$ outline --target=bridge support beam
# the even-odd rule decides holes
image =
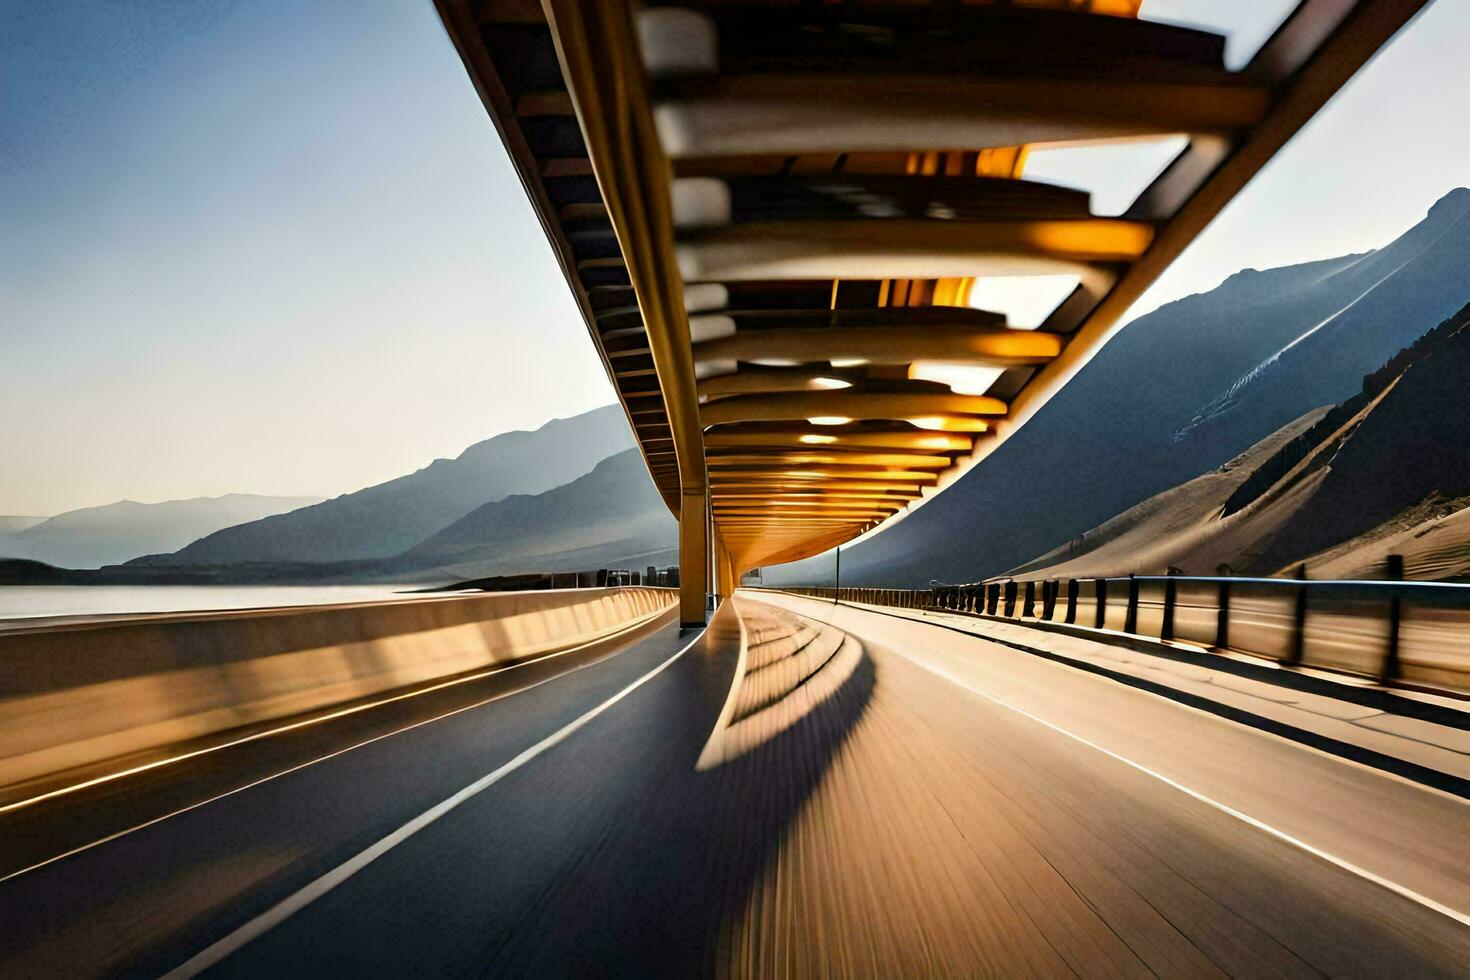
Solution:
[[[706,624],[706,595],[708,591],[709,542],[708,535],[708,498],[705,492],[690,492],[686,490],[681,496],[679,532],[680,588],[679,608],[681,628],[703,628]]]

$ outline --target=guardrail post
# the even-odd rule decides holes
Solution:
[[[1058,583],[1054,580],[1048,580],[1043,583],[1043,598],[1042,619],[1049,621],[1052,619],[1055,609],[1056,587]]]
[[[1035,584],[1034,580],[1025,582],[1024,601],[1021,613],[1022,617],[1034,618]]]
[[[1107,579],[1103,577],[1095,580],[1097,584],[1097,590],[1095,616],[1095,628],[1101,629],[1105,626],[1106,620],[1107,586]]]
[[[1229,631],[1231,587],[1228,577],[1231,573],[1230,565],[1222,564],[1217,569],[1217,574],[1220,578],[1218,585],[1216,638],[1214,643],[1215,648],[1224,650],[1229,648]]]
[[[1003,615],[1006,619],[1014,617],[1017,595],[1017,583],[1013,581],[1007,581],[1004,585],[1004,600]]]
[[[1160,639],[1165,642],[1170,641],[1174,638],[1175,617],[1175,608],[1177,597],[1177,585],[1175,577],[1180,571],[1176,568],[1170,565],[1166,571],[1163,614],[1160,632]]]
[[[1134,573],[1129,573],[1128,602],[1125,616],[1124,633],[1135,634],[1137,630],[1137,615],[1139,595],[1139,588],[1137,579]]]
[[[1302,584],[1297,587],[1290,649],[1286,662],[1293,665],[1300,664],[1303,659],[1305,643],[1305,628],[1307,612],[1307,588],[1305,584],[1307,577],[1307,570],[1304,563],[1297,568],[1297,578]]]
[[[1402,600],[1398,589],[1396,586],[1389,599],[1387,649],[1380,681],[1388,685],[1399,677],[1400,670],[1399,656],[1401,609]],[[1398,582],[1404,579],[1404,559],[1402,555],[1394,554],[1387,557],[1387,578],[1391,581]]]
[[[1075,624],[1077,607],[1077,601],[1079,597],[1080,586],[1077,579],[1073,578],[1068,580],[1067,588],[1068,594],[1068,603],[1065,621],[1068,624]]]

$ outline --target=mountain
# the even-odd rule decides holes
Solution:
[[[677,564],[677,524],[654,487],[638,451],[631,448],[598,463],[592,470],[561,486],[536,494],[519,494],[485,504],[403,552],[385,557],[330,562],[268,561],[227,564],[164,564],[153,558],[91,571],[72,571],[34,562],[0,559],[0,583],[9,584],[309,584],[355,582],[418,583],[432,585],[501,575],[618,567],[639,568]]]
[[[963,479],[892,528],[842,552],[843,579],[854,585],[921,586],[930,580],[973,581],[1001,572],[1080,534],[1140,501],[1221,465],[1307,411],[1352,396],[1364,376],[1417,337],[1425,323],[1436,323],[1461,306],[1470,258],[1470,190],[1459,188],[1442,197],[1416,226],[1377,251],[1262,271],[1244,269],[1213,289],[1166,305],[1128,324],[1036,416]],[[767,569],[766,581],[793,582],[830,574],[830,556],[805,564]]]
[[[1215,565],[1201,565],[1202,544],[1214,535],[1225,502],[1267,462],[1330,411],[1324,407],[1305,414],[1217,469],[1155,495],[1039,557],[1010,570],[1007,574],[1018,579],[1081,578],[1127,575],[1132,572],[1162,573],[1174,565],[1194,574],[1213,574]]]
[[[1470,576],[1470,400],[1464,396],[1470,372],[1470,308],[1469,304],[1364,378],[1359,392],[1335,406],[1314,411],[1268,437],[1227,466],[1158,495],[1014,572],[1019,577],[1086,576],[1162,571],[1171,564],[1193,574],[1210,573],[1223,562],[1242,574],[1277,575],[1304,562],[1316,577],[1368,577],[1382,574],[1388,554],[1403,554],[1408,577],[1426,579]]]
[[[0,537],[27,529],[43,522],[49,518],[42,516],[0,516]]]
[[[565,485],[537,495],[517,495],[483,505],[395,559],[409,567],[440,567],[461,575],[487,575],[510,571],[543,571],[618,565],[639,566],[676,562],[677,524],[652,483],[639,451],[631,449],[603,460],[589,473]]]
[[[171,554],[150,556],[144,563],[151,565],[221,565],[251,562],[346,562],[394,556],[418,544],[485,503],[513,495],[541,493],[581,476],[599,461],[633,446],[632,437],[622,410],[614,404],[568,419],[554,420],[533,431],[511,431],[472,445],[455,459],[440,459],[411,474],[293,512],[214,532]]]
[[[34,560],[67,568],[92,568],[124,562],[141,555],[176,549],[200,537],[237,524],[287,512],[321,501],[321,497],[278,497],[232,494],[213,498],[197,498],[149,504],[126,500],[103,506],[65,512],[18,531],[0,535],[0,557]]]

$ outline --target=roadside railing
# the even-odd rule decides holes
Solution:
[[[832,588],[814,587],[778,587],[769,590],[835,601],[854,602],[893,607],[919,609],[934,608],[933,595],[930,591],[864,588],[843,588],[839,591]]]
[[[1470,690],[1470,584],[1389,580],[1312,580],[1300,575],[1294,579],[1233,576],[1133,575],[1121,577],[1019,581],[997,580],[973,584],[936,586],[926,590],[867,589],[793,588],[782,591],[825,599],[912,609],[938,609],[992,618],[1089,628],[1166,641],[1183,641],[1212,649],[1246,654],[1290,665],[1306,666],[1366,677],[1374,681]]]
[[[607,568],[579,571],[537,572],[494,576],[455,583],[444,588],[448,590],[478,589],[482,591],[494,592],[600,588],[637,586],[670,588],[679,586],[678,567],[647,566],[643,569]]]

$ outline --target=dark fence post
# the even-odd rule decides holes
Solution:
[[[1015,611],[1017,593],[1017,583],[1013,581],[1007,581],[1004,585],[1004,601],[1003,616],[1006,618],[1013,618]]]
[[[1286,662],[1294,665],[1302,663],[1305,646],[1305,628],[1307,612],[1307,587],[1305,583],[1307,576],[1307,570],[1304,563],[1297,568],[1297,579],[1304,584],[1298,586],[1296,594],[1290,650]]]
[[[1229,649],[1229,625],[1230,615],[1231,585],[1228,580],[1231,570],[1229,564],[1222,564],[1217,569],[1217,574],[1220,578],[1218,586],[1216,640],[1214,645],[1218,649]]]
[[[988,597],[987,604],[987,613],[992,616],[996,615],[999,606],[1001,587],[999,583],[991,583],[987,588]]]
[[[1160,640],[1169,641],[1174,638],[1175,620],[1175,609],[1177,598],[1177,585],[1175,577],[1180,570],[1170,565],[1166,571],[1166,575],[1162,624],[1160,630]]]
[[[1052,620],[1055,610],[1057,587],[1058,583],[1054,580],[1049,580],[1043,583],[1043,605],[1042,618],[1048,621]]]
[[[1025,582],[1024,602],[1021,615],[1024,617],[1030,617],[1034,618],[1035,587],[1036,583],[1032,581]]]
[[[1068,589],[1068,605],[1065,620],[1066,624],[1075,624],[1077,607],[1077,601],[1079,597],[1080,586],[1077,579],[1073,578],[1068,580],[1067,591]]]
[[[1137,615],[1139,595],[1139,586],[1135,573],[1129,573],[1128,602],[1125,618],[1124,633],[1135,634],[1137,630]]]
[[[1107,581],[1106,577],[1096,579],[1097,589],[1095,616],[1095,628],[1101,629],[1106,625]]]
[[[1395,585],[1389,601],[1387,649],[1382,674],[1380,679],[1382,683],[1389,684],[1398,678],[1400,672],[1399,653],[1399,641],[1402,601],[1399,589]],[[1399,582],[1404,579],[1404,559],[1402,555],[1394,554],[1387,557],[1387,577],[1390,581]]]

